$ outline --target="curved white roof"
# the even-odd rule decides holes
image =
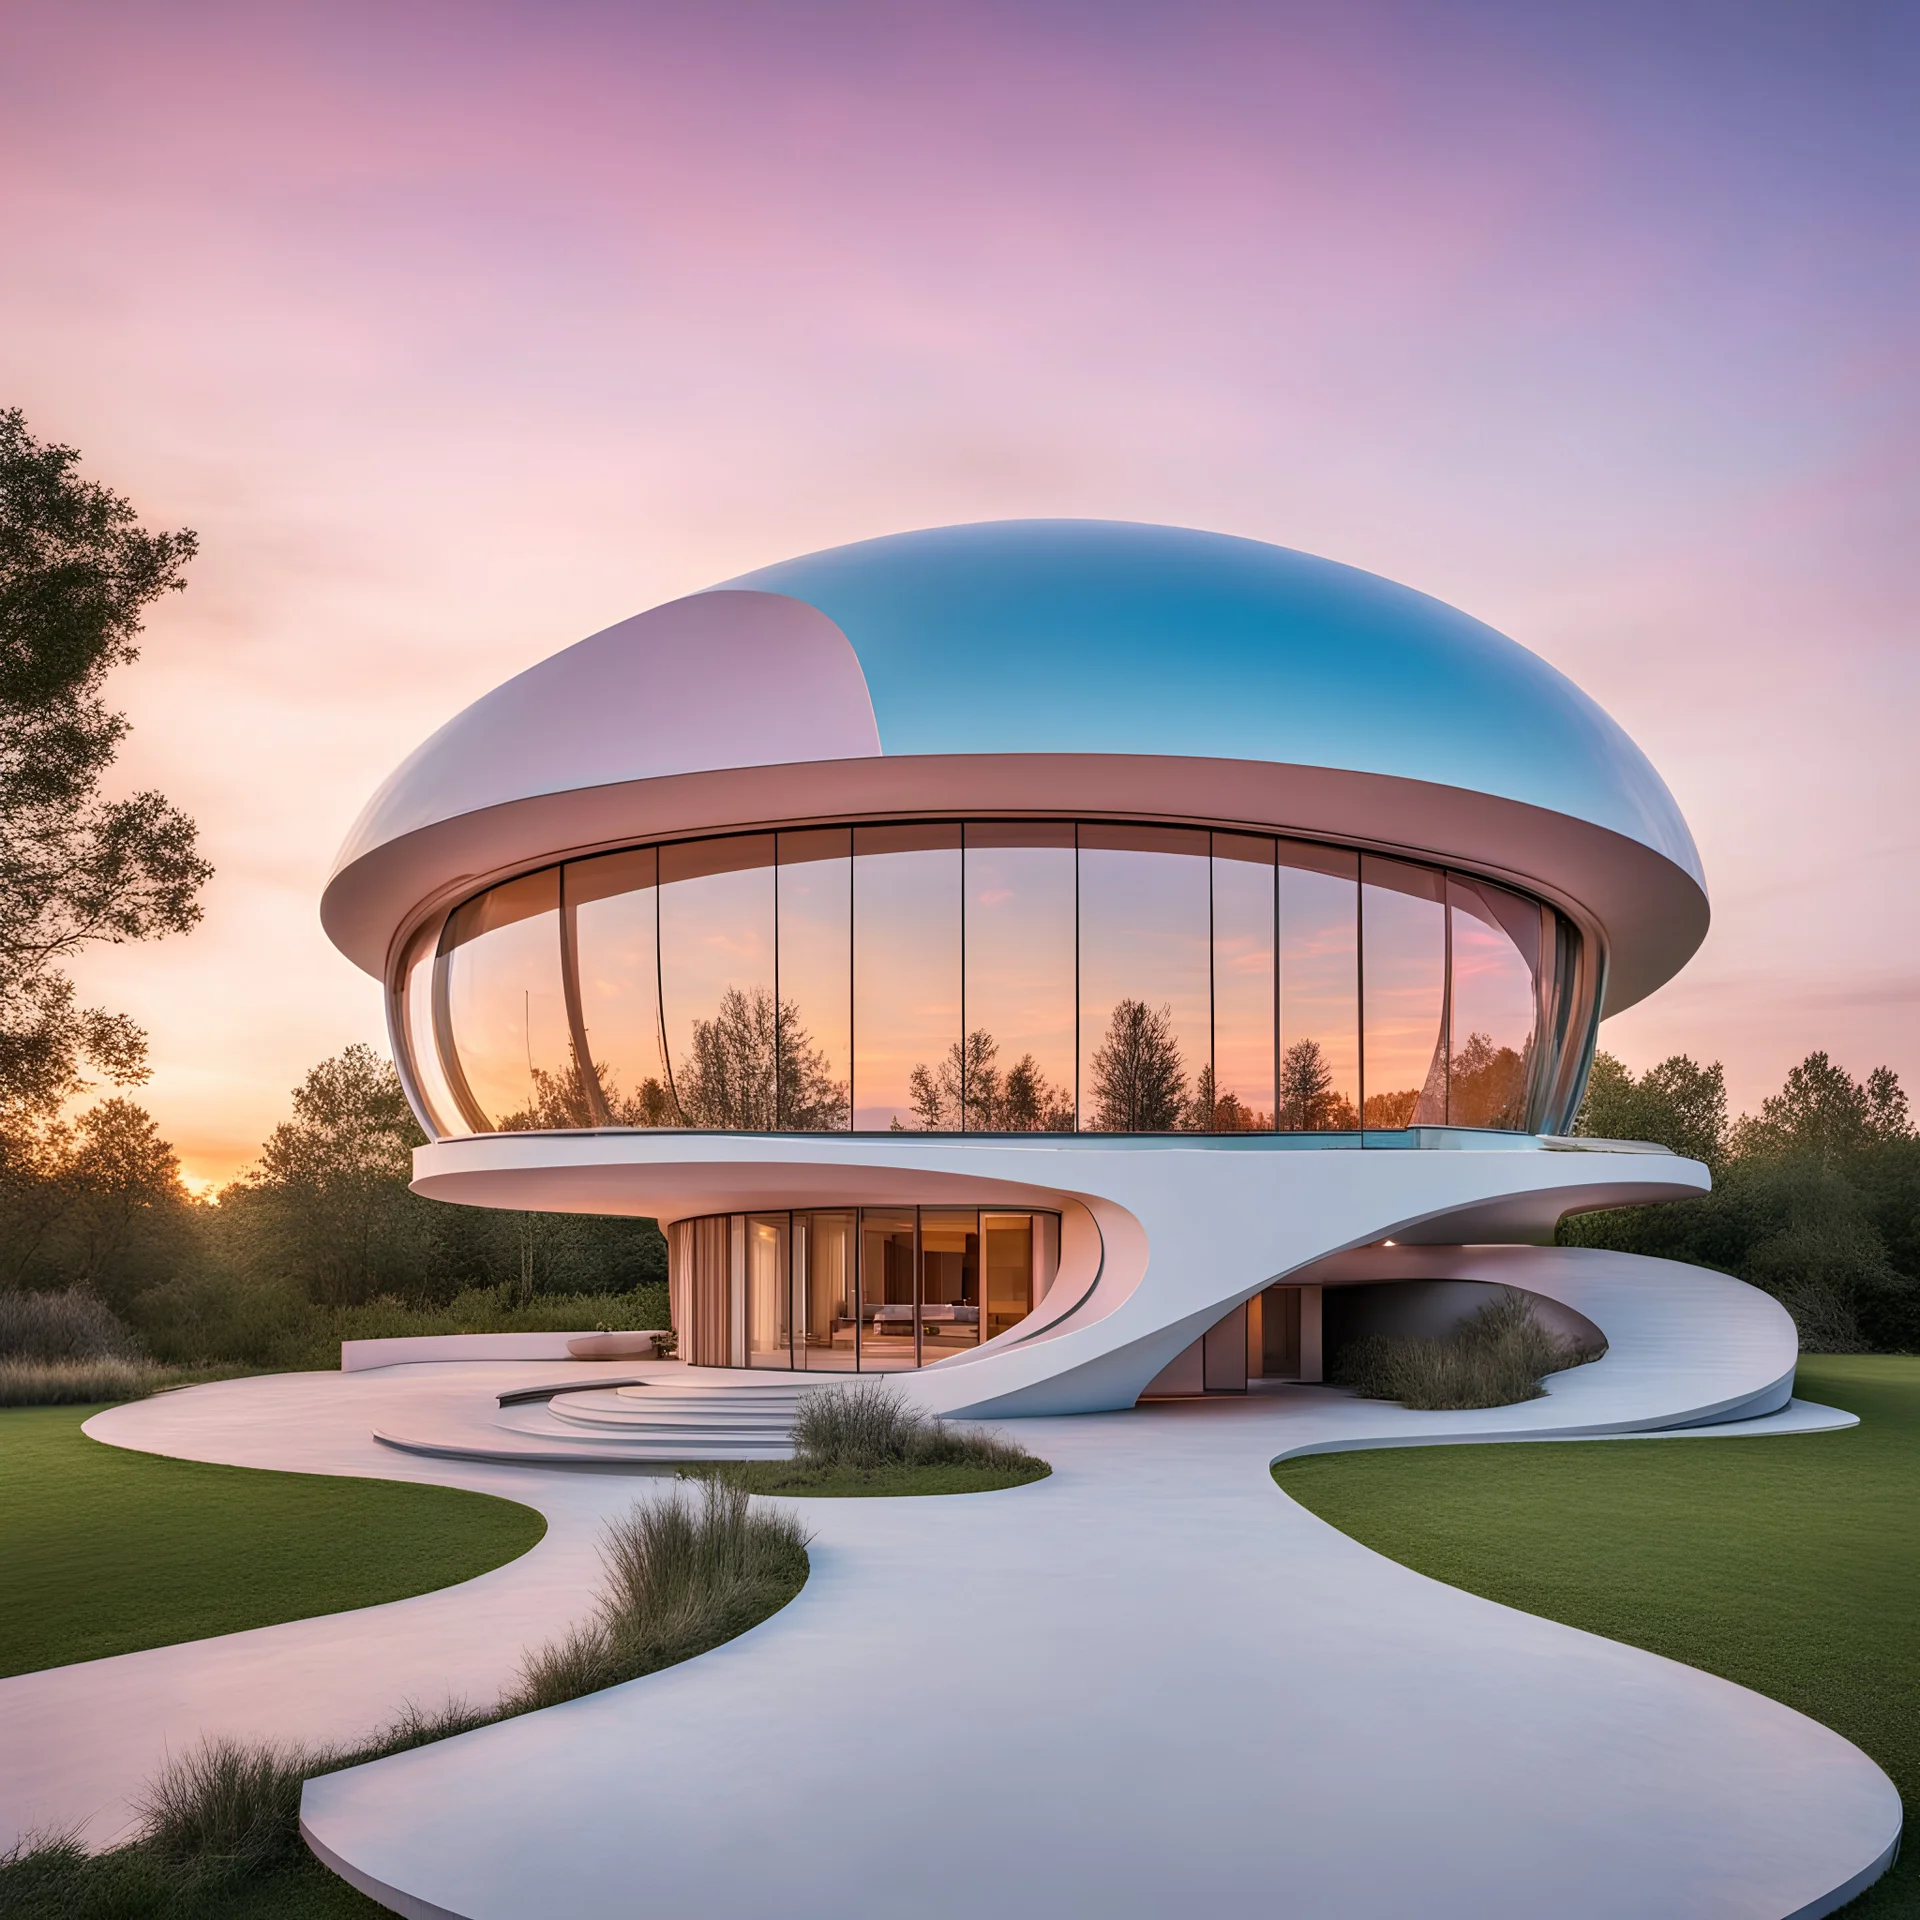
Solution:
[[[828,810],[780,803],[775,792],[822,791],[821,769],[844,769],[846,793],[905,795],[909,766],[1113,764],[1214,764],[1364,777],[1553,816],[1629,843],[1668,876],[1656,893],[1691,897],[1655,971],[1668,978],[1705,933],[1704,876],[1691,836],[1666,785],[1617,722],[1561,673],[1515,642],[1444,603],[1356,569],[1264,543],[1178,528],[1095,521],[1018,521],[951,527],[885,537],[784,562],[637,616],[543,660],[447,722],[384,783],[346,838],[322,913],[353,957],[377,969],[396,923],[420,898],[421,860],[403,861],[415,890],[394,915],[396,878],[376,888],[389,924],[375,929],[356,874],[395,873],[394,849],[428,835],[444,842],[436,884],[527,859],[525,825],[490,858],[479,822],[561,796],[606,797],[697,776],[785,767],[789,779],[751,781],[761,820]],[[590,831],[559,830],[552,806],[538,807],[551,855],[605,836],[609,807],[599,805]],[[665,825],[649,812],[644,832],[745,825],[738,799],[706,818]],[[1637,964],[1615,985],[1633,998],[1658,982]],[[1230,814],[1320,832],[1330,822],[1275,814]],[[852,779],[857,764],[880,759],[899,768]]]

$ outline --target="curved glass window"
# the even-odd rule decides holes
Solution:
[[[960,1130],[963,1126],[964,1070],[961,1041],[961,837],[958,825],[860,827],[853,833],[854,1124],[857,1129]]]
[[[644,1127],[678,1124],[661,1029],[658,971],[658,853],[648,848],[571,864],[563,872],[563,926],[576,984],[583,1053],[608,1124]]]
[[[450,1049],[442,1038],[442,1060],[454,1098],[475,1127],[503,1130],[561,1129],[593,1125],[594,1118],[574,1056],[563,988],[559,936],[559,872],[550,868],[497,886],[453,911],[441,936],[441,979]]]
[[[778,1125],[786,1131],[844,1131],[850,1123],[852,1040],[852,871],[850,830],[840,829],[780,833],[776,877],[778,998],[779,1002]]]
[[[660,849],[658,898],[661,1005],[671,1089],[684,1124],[696,1128],[764,1131],[776,1128],[774,835],[766,834],[670,845]]]
[[[1216,833],[1212,837],[1212,1064],[1204,1073],[1199,1123],[1218,1131],[1272,1130],[1275,1124],[1276,940],[1276,847],[1271,838]]]
[[[1446,1124],[1446,916],[1443,875],[1433,870],[1366,855],[1361,860],[1361,918],[1363,1025],[1363,1121],[1367,1127],[1384,1128]]]
[[[1192,1129],[1207,1124],[1207,1096],[1211,1087],[1211,963],[1209,834],[1181,828],[1082,826],[1079,837],[1080,1005],[1080,1115],[1082,1131],[1142,1133]]]
[[[1448,1117],[1452,1125],[1516,1130],[1525,1124],[1538,1020],[1536,985],[1541,947],[1541,910],[1537,905],[1497,886],[1448,876],[1450,977]]]
[[[1279,1127],[1302,1132],[1349,1131],[1359,1127],[1360,1078],[1358,856],[1346,850],[1280,842],[1277,875],[1280,956]]]
[[[432,1134],[616,1126],[808,1131],[1349,1133],[1426,1125],[1546,1131],[1565,1124],[1591,1052],[1604,959],[1565,917],[1508,887],[1434,866],[1271,835],[1116,822],[936,821],[739,834],[625,850],[561,864],[490,887],[409,939],[392,980],[392,1029],[418,1113]],[[854,1256],[827,1214],[778,1259],[818,1291],[782,1294],[776,1346],[826,1368],[847,1363],[866,1338],[881,1356],[928,1337],[924,1315],[904,1326],[898,1299],[867,1293],[856,1317],[840,1280]],[[994,1248],[976,1245],[959,1295],[914,1295],[944,1310],[936,1341],[951,1346],[993,1309]],[[774,1328],[774,1299],[757,1280],[740,1327]]]
[[[402,1054],[411,1072],[413,1097],[430,1132],[441,1135],[462,1132],[461,1116],[440,1061],[434,1026],[434,986],[439,925],[432,922],[415,933],[402,961],[395,1007],[395,1024]]]
[[[970,1131],[1071,1132],[1074,1128],[1076,929],[1074,828],[1068,823],[969,824],[964,845],[964,1047],[966,1123]]]
[[[902,1206],[713,1216],[674,1223],[668,1232],[670,1292],[683,1350],[692,1364],[832,1372],[896,1372],[961,1354],[1016,1326],[1042,1303],[1059,1270],[1060,1216],[1019,1206],[994,1210]]]

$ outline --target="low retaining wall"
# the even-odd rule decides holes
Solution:
[[[406,1364],[535,1361],[571,1361],[567,1342],[589,1336],[593,1329],[569,1332],[497,1333],[401,1337],[347,1341],[341,1344],[341,1369],[344,1373]],[[644,1329],[638,1337],[648,1337]]]

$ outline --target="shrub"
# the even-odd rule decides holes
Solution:
[[[518,1685],[501,1701],[501,1712],[511,1714],[548,1706],[661,1669],[725,1641],[777,1610],[805,1582],[807,1535],[786,1509],[753,1506],[745,1489],[718,1478],[707,1478],[694,1502],[675,1492],[635,1506],[630,1515],[610,1525],[602,1551],[606,1576],[595,1619],[527,1659]]]
[[[174,1378],[167,1371],[141,1360],[108,1357],[76,1360],[0,1360],[0,1407],[67,1405],[135,1399],[149,1395]]]
[[[853,1385],[808,1392],[800,1402],[791,1436],[799,1461],[808,1467],[870,1470],[898,1466],[963,1465],[1011,1471],[1038,1464],[1026,1449],[998,1433],[955,1427],[911,1407],[894,1387],[881,1380],[866,1380]]]
[[[74,1289],[55,1292],[0,1291],[0,1360],[59,1361],[90,1360],[106,1357],[131,1358],[137,1349],[124,1327],[106,1304],[88,1292]]]
[[[617,1294],[544,1294],[525,1299],[508,1286],[466,1289],[442,1306],[418,1306],[387,1297],[348,1307],[316,1307],[292,1284],[236,1281],[217,1276],[179,1280],[140,1297],[129,1310],[155,1356],[179,1365],[240,1364],[265,1369],[327,1370],[339,1366],[339,1346],[344,1340],[478,1332],[633,1330],[664,1328],[668,1317],[667,1288],[660,1283]]]
[[[1543,1376],[1598,1358],[1604,1349],[1584,1348],[1552,1332],[1540,1322],[1528,1295],[1505,1288],[1445,1336],[1437,1339],[1368,1335],[1351,1342],[1339,1356],[1332,1373],[1333,1384],[1348,1387],[1362,1397],[1393,1401],[1417,1410],[1456,1410],[1508,1405],[1543,1396]]]

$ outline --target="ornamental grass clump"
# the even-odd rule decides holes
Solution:
[[[1605,1347],[1587,1347],[1554,1333],[1541,1322],[1528,1295],[1505,1288],[1441,1339],[1366,1335],[1350,1343],[1337,1359],[1332,1380],[1364,1397],[1394,1401],[1415,1410],[1461,1410],[1509,1405],[1543,1396],[1545,1376],[1599,1358]]]
[[[105,1303],[81,1289],[42,1292],[0,1291],[0,1406],[76,1404],[137,1398],[151,1393],[169,1377],[141,1355],[136,1343]]]
[[[70,1405],[129,1400],[148,1396],[175,1376],[141,1359],[103,1357],[94,1359],[50,1360],[0,1359],[0,1407]]]
[[[659,1670],[730,1639],[773,1613],[797,1592],[807,1576],[807,1535],[791,1511],[753,1504],[745,1488],[718,1477],[702,1479],[692,1500],[679,1491],[637,1505],[628,1516],[610,1525],[601,1551],[606,1576],[594,1618],[527,1659],[519,1682],[500,1703],[505,1715],[549,1706]]]
[[[142,1845],[159,1861],[173,1867],[256,1869],[296,1849],[299,1802],[305,1778],[326,1766],[328,1758],[299,1747],[215,1738],[166,1763],[134,1804],[140,1816]]]
[[[800,1403],[791,1435],[798,1462],[807,1468],[869,1471],[907,1466],[960,1466],[1015,1472],[1041,1465],[1026,1449],[999,1433],[957,1427],[914,1409],[887,1383],[876,1380],[807,1393]]]

